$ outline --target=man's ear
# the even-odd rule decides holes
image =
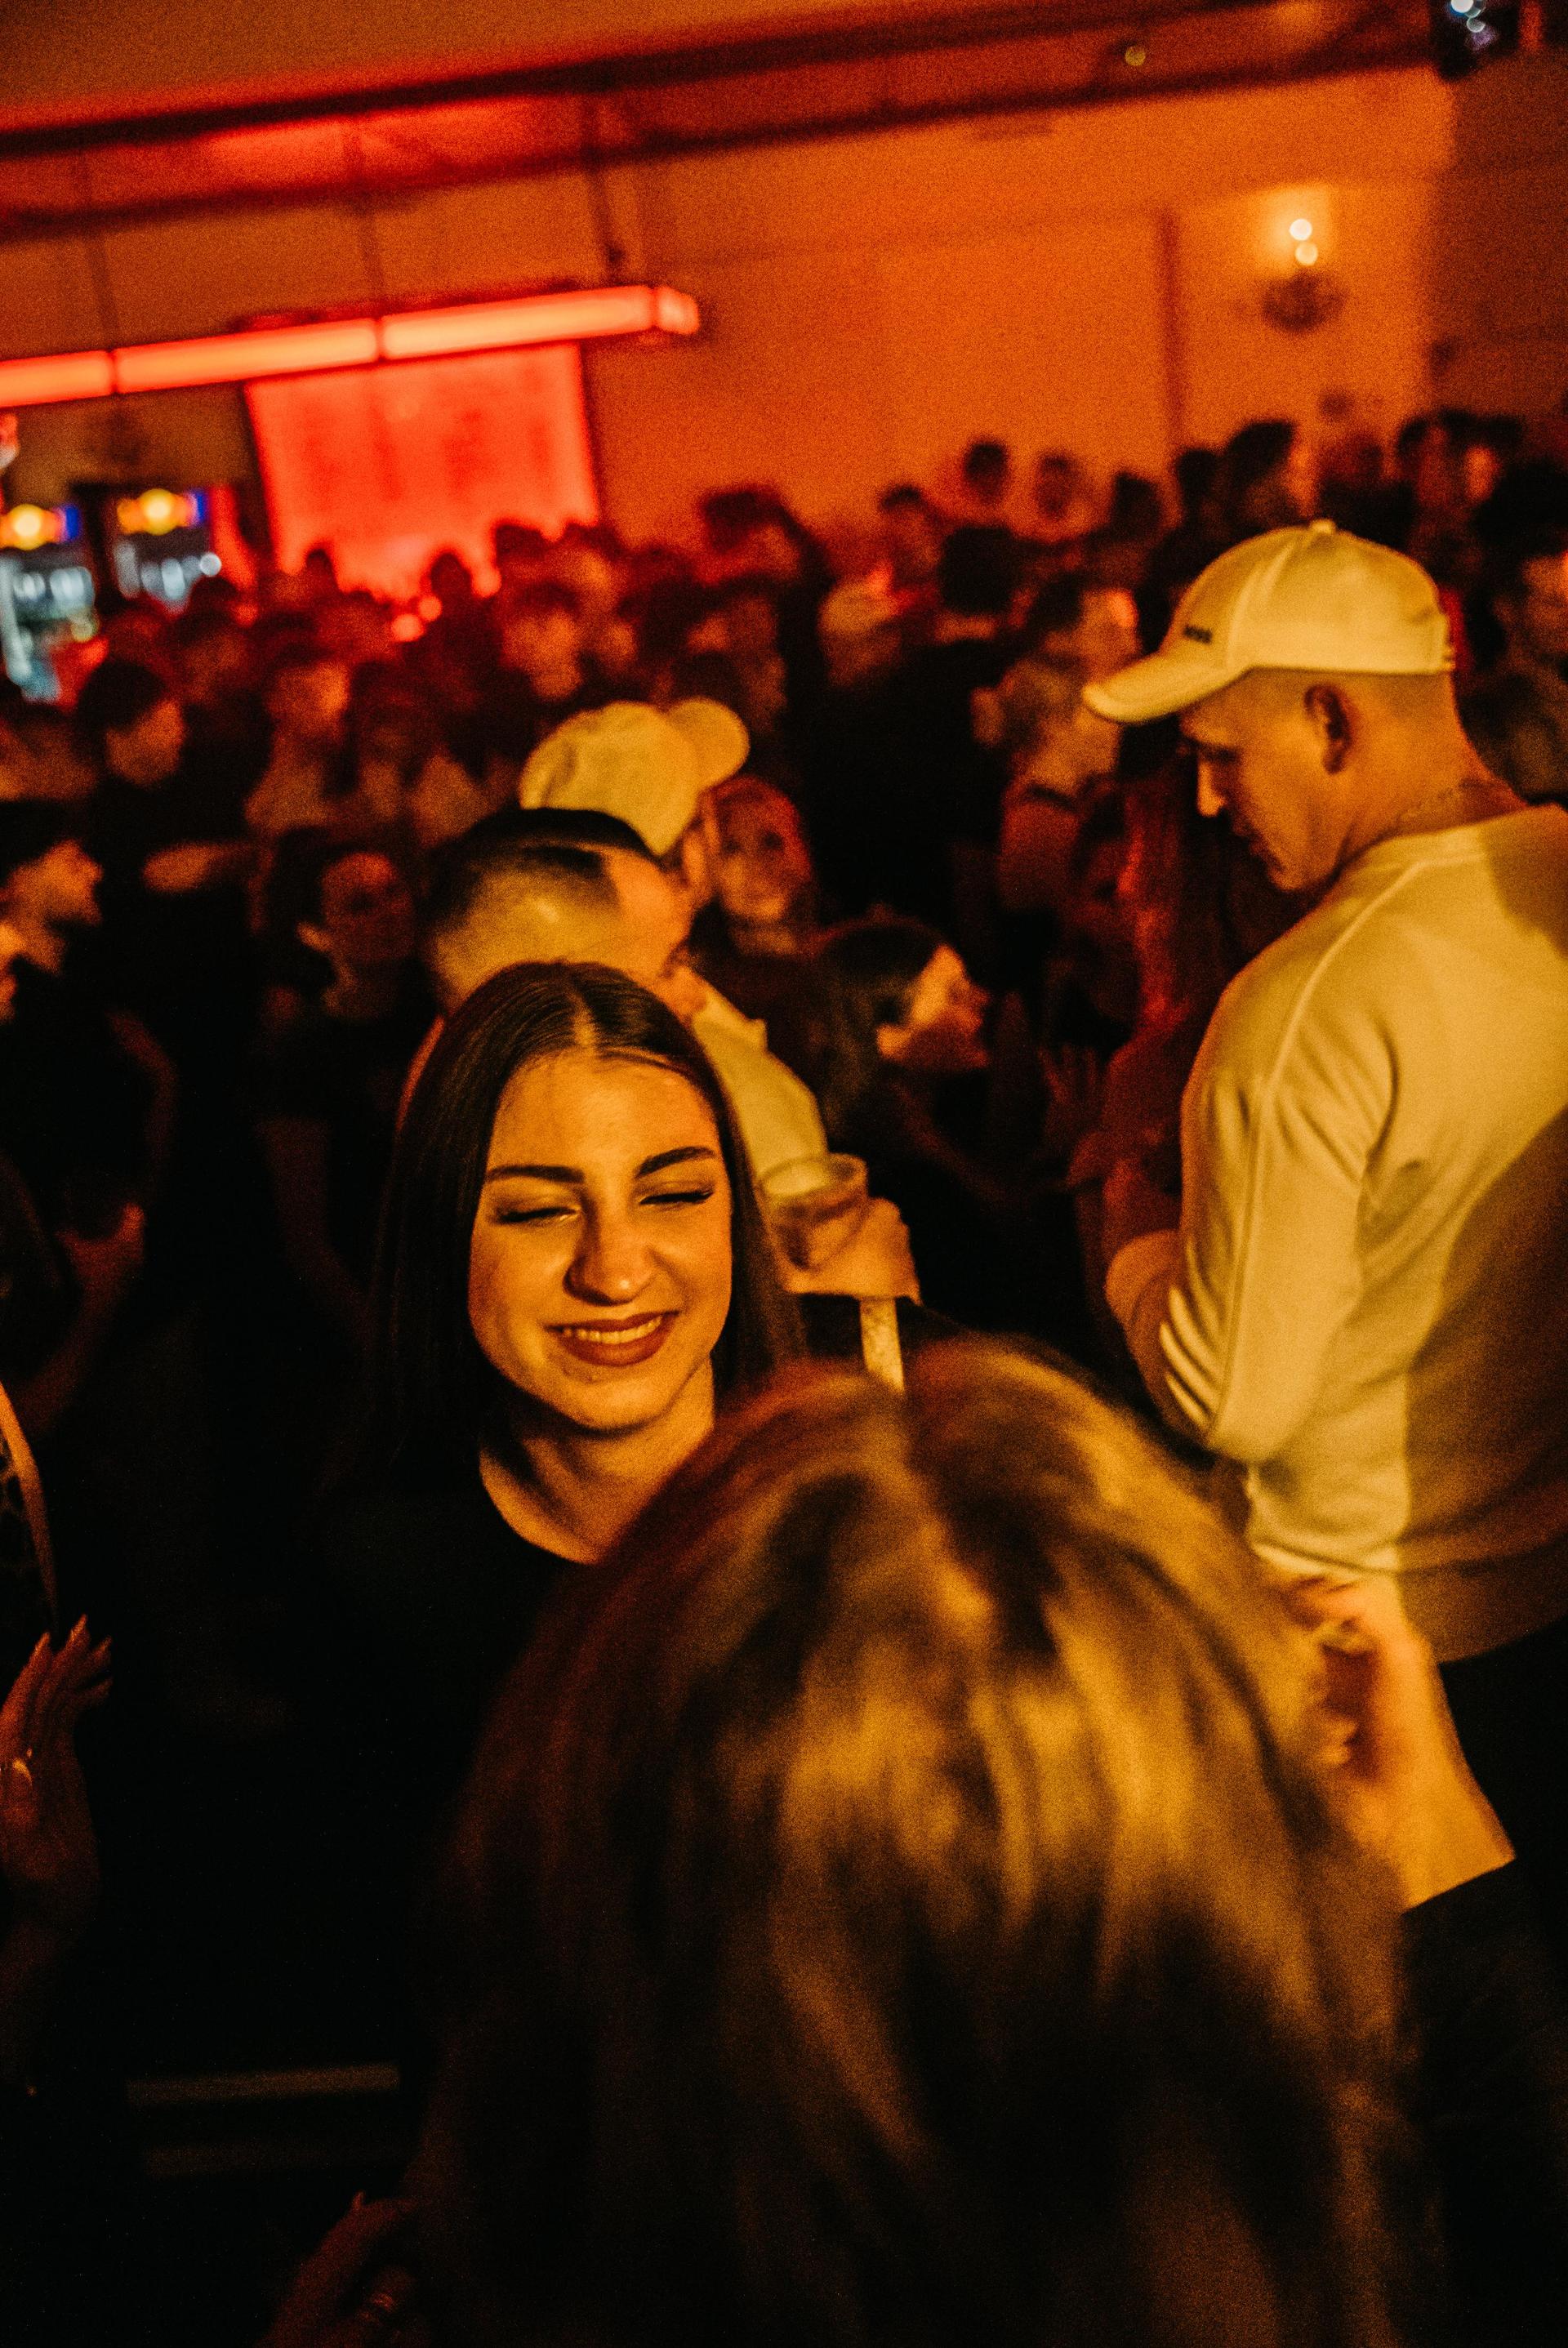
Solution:
[[[301,942],[313,952],[327,959],[331,958],[331,940],[325,930],[315,924],[303,922],[296,924],[296,934]]]
[[[1320,682],[1309,686],[1303,703],[1319,739],[1324,767],[1327,773],[1337,774],[1342,770],[1353,744],[1354,718],[1348,703],[1340,689],[1331,683]]]
[[[906,1025],[882,1023],[875,1029],[876,1048],[880,1057],[895,1064],[903,1060],[910,1044],[913,1030]]]

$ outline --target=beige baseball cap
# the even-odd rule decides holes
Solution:
[[[1099,716],[1121,723],[1141,723],[1184,710],[1258,668],[1335,675],[1439,675],[1453,667],[1449,625],[1432,581],[1417,563],[1393,551],[1337,530],[1330,520],[1318,520],[1244,541],[1208,566],[1184,594],[1159,651],[1083,689],[1085,701]]]
[[[655,857],[666,854],[696,819],[704,791],[739,770],[749,751],[749,736],[741,719],[721,703],[694,696],[662,712],[645,703],[617,702],[568,718],[539,745],[522,768],[517,791],[521,807],[600,811],[630,824]]]

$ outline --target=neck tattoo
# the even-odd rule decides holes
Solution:
[[[1522,804],[1510,786],[1492,776],[1478,776],[1429,794],[1412,805],[1392,824],[1385,837],[1394,837],[1414,831],[1433,830],[1452,828],[1516,810]],[[1435,811],[1450,808],[1454,810],[1451,822],[1434,823],[1431,819]],[[1461,812],[1473,800],[1475,813]]]

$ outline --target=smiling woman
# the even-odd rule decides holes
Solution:
[[[729,1105],[699,1045],[656,997],[608,968],[545,963],[513,965],[481,985],[451,1018],[416,1086],[397,1143],[385,1210],[372,1307],[369,1408],[357,1468],[329,1510],[322,1542],[325,1597],[338,1625],[325,1708],[352,1740],[366,1795],[360,1856],[395,1941],[407,1882],[467,1761],[490,1697],[556,1588],[596,1559],[710,1430],[718,1403],[803,1350],[795,1305],[780,1287]]]
[[[607,968],[552,963],[512,966],[480,987],[449,1025],[415,1090],[393,1167],[377,1275],[370,1456],[401,1477],[442,1482],[483,1462],[490,1496],[513,1529],[582,1559],[595,1554],[655,1487],[711,1423],[716,1395],[758,1379],[801,1348],[797,1321],[779,1281],[728,1105],[707,1058],[683,1025],[652,994]]]

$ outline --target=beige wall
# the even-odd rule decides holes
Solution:
[[[708,332],[692,350],[601,353],[594,362],[608,501],[634,528],[670,525],[693,489],[724,476],[779,479],[820,520],[900,475],[930,479],[975,432],[1000,433],[1025,453],[1065,443],[1099,469],[1161,469],[1181,439],[1220,439],[1252,416],[1285,413],[1315,426],[1327,401],[1385,433],[1436,397],[1542,411],[1568,391],[1568,279],[1557,245],[1568,211],[1568,66],[1552,60],[1501,69],[1457,90],[1421,70],[1070,114],[1046,123],[997,121],[665,166],[641,175],[639,203],[646,245],[657,266],[703,301]],[[1339,316],[1306,335],[1284,334],[1262,315],[1264,280],[1293,268],[1288,222],[1305,213],[1345,298]]]
[[[1311,424],[1334,398],[1382,430],[1436,396],[1544,410],[1568,388],[1568,283],[1558,245],[1568,206],[1568,66],[1553,59],[1499,68],[1455,90],[1424,70],[785,148],[617,171],[609,194],[630,263],[695,292],[707,324],[695,345],[594,352],[590,373],[608,510],[634,532],[679,528],[694,490],[727,478],[776,479],[818,520],[860,508],[891,478],[932,476],[973,433],[999,432],[1026,454],[1065,442],[1099,468],[1161,469],[1179,438],[1216,438],[1258,413],[1290,413]],[[345,211],[323,205],[253,217],[181,221],[109,235],[105,251],[125,339],[209,331],[258,312],[370,299],[363,248]],[[579,177],[564,177],[415,197],[377,211],[377,249],[395,295],[436,298],[602,271],[592,204]],[[111,467],[200,479],[245,462],[237,399],[213,392],[28,417],[13,493],[57,496],[72,473]],[[0,243],[0,352],[91,345],[104,336],[80,245]],[[1258,302],[1265,274],[1289,266],[1285,223],[1305,211],[1346,297],[1342,315],[1314,334],[1290,336],[1264,321]]]

